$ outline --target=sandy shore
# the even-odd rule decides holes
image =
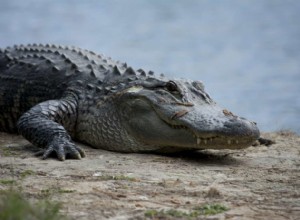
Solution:
[[[149,210],[177,210],[183,213],[190,213],[198,207],[211,204],[217,204],[228,209],[216,215],[201,215],[191,219],[299,219],[300,213],[300,137],[290,132],[278,132],[276,133],[265,133],[262,137],[274,139],[277,143],[270,146],[258,146],[238,151],[212,151],[208,150],[194,153],[169,156],[146,154],[124,154],[95,149],[80,144],[86,151],[87,157],[81,160],[69,160],[62,162],[52,159],[42,160],[32,155],[36,149],[32,147],[24,147],[29,143],[20,136],[0,133],[0,180],[14,180],[22,189],[27,197],[32,200],[38,200],[45,191],[51,196],[51,200],[62,202],[63,206],[62,212],[72,219],[144,219]],[[173,219],[172,215],[166,214],[159,219]],[[9,186],[1,182],[0,189],[5,189]]]

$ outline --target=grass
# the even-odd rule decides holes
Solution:
[[[16,183],[16,181],[15,180],[1,179],[0,180],[0,184],[5,185],[12,185]]]
[[[195,208],[195,210],[200,212],[201,214],[206,215],[213,215],[217,214],[222,213],[229,210],[226,206],[219,204],[209,204],[205,205],[201,207]]]
[[[55,190],[45,190],[48,192],[42,192],[43,195],[41,199],[36,202],[29,202],[26,196],[25,198],[20,182],[27,177],[37,174],[33,170],[28,170],[20,171],[17,175],[13,170],[15,169],[11,168],[12,175],[16,177],[15,179],[0,179],[0,186],[1,186],[7,189],[0,190],[0,219],[3,220],[63,220],[68,218],[60,214],[61,204],[56,202],[54,202],[49,199],[53,191],[56,193],[69,193],[73,190],[67,190],[59,188],[55,188]]]
[[[20,172],[18,176],[19,176],[20,181],[21,180],[27,177],[27,176],[34,175],[35,175],[35,172],[31,170],[27,170]],[[17,185],[17,181],[13,179],[0,179],[0,184],[3,185]]]
[[[21,174],[19,174],[22,179],[27,177],[28,176],[35,175],[35,172],[31,170],[25,170],[23,171],[19,173]]]
[[[157,211],[159,210],[148,210],[144,212],[145,217],[155,219],[166,218],[170,217],[179,218],[191,219],[196,218],[201,215],[203,215],[207,216],[219,214],[229,210],[228,208],[223,205],[219,204],[207,204],[205,205],[200,207],[196,207],[194,210],[187,212],[175,209],[163,210]]]
[[[136,178],[123,175],[118,175],[114,176],[110,175],[103,175],[96,178],[100,180],[106,180],[104,181],[111,180],[121,180],[128,181],[132,181],[134,182],[138,180]]]
[[[55,194],[72,193],[77,191],[73,190],[63,189],[59,187],[51,187],[53,188],[44,189],[40,191],[39,197],[42,198],[48,199]]]
[[[67,219],[66,217],[59,213],[60,207],[61,209],[61,204],[55,202],[51,202],[48,200],[43,200],[38,202],[34,204],[30,202],[24,197],[22,193],[14,190],[4,190],[6,191],[1,191],[0,196],[0,220],[20,220],[18,219],[26,220],[60,220]]]
[[[18,155],[16,152],[11,149],[11,147],[4,146],[6,147],[2,146],[1,147],[1,154],[6,157],[14,156]]]

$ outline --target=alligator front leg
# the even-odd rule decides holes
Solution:
[[[52,100],[43,102],[33,107],[21,116],[17,125],[20,133],[28,140],[35,145],[44,149],[42,158],[44,159],[48,158],[50,154],[55,153],[59,160],[63,161],[68,157],[76,159],[80,159],[85,156],[84,151],[78,147],[72,142],[71,137],[68,133],[67,130],[71,132],[75,130],[77,115],[77,105],[75,100],[71,99],[64,99],[62,100]]]

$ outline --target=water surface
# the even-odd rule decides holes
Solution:
[[[2,0],[0,11],[0,47],[23,43],[53,43],[74,45],[109,55],[114,58],[126,62],[136,68],[142,68],[171,76],[202,80],[205,84],[208,92],[219,104],[237,114],[257,122],[262,131],[270,131],[282,129],[291,129],[300,134],[300,12],[300,1],[294,0],[253,0],[249,1],[229,0],[184,0],[154,0],[150,1],[142,0],[105,1],[91,0],[87,1],[71,0],[67,1],[53,0],[11,0],[7,1]]]

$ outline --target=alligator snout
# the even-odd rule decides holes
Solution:
[[[224,129],[223,131],[225,134],[238,136],[242,137],[246,137],[255,139],[259,138],[260,134],[259,130],[255,122],[249,121],[244,118],[240,117],[236,117],[225,122],[224,125]]]

